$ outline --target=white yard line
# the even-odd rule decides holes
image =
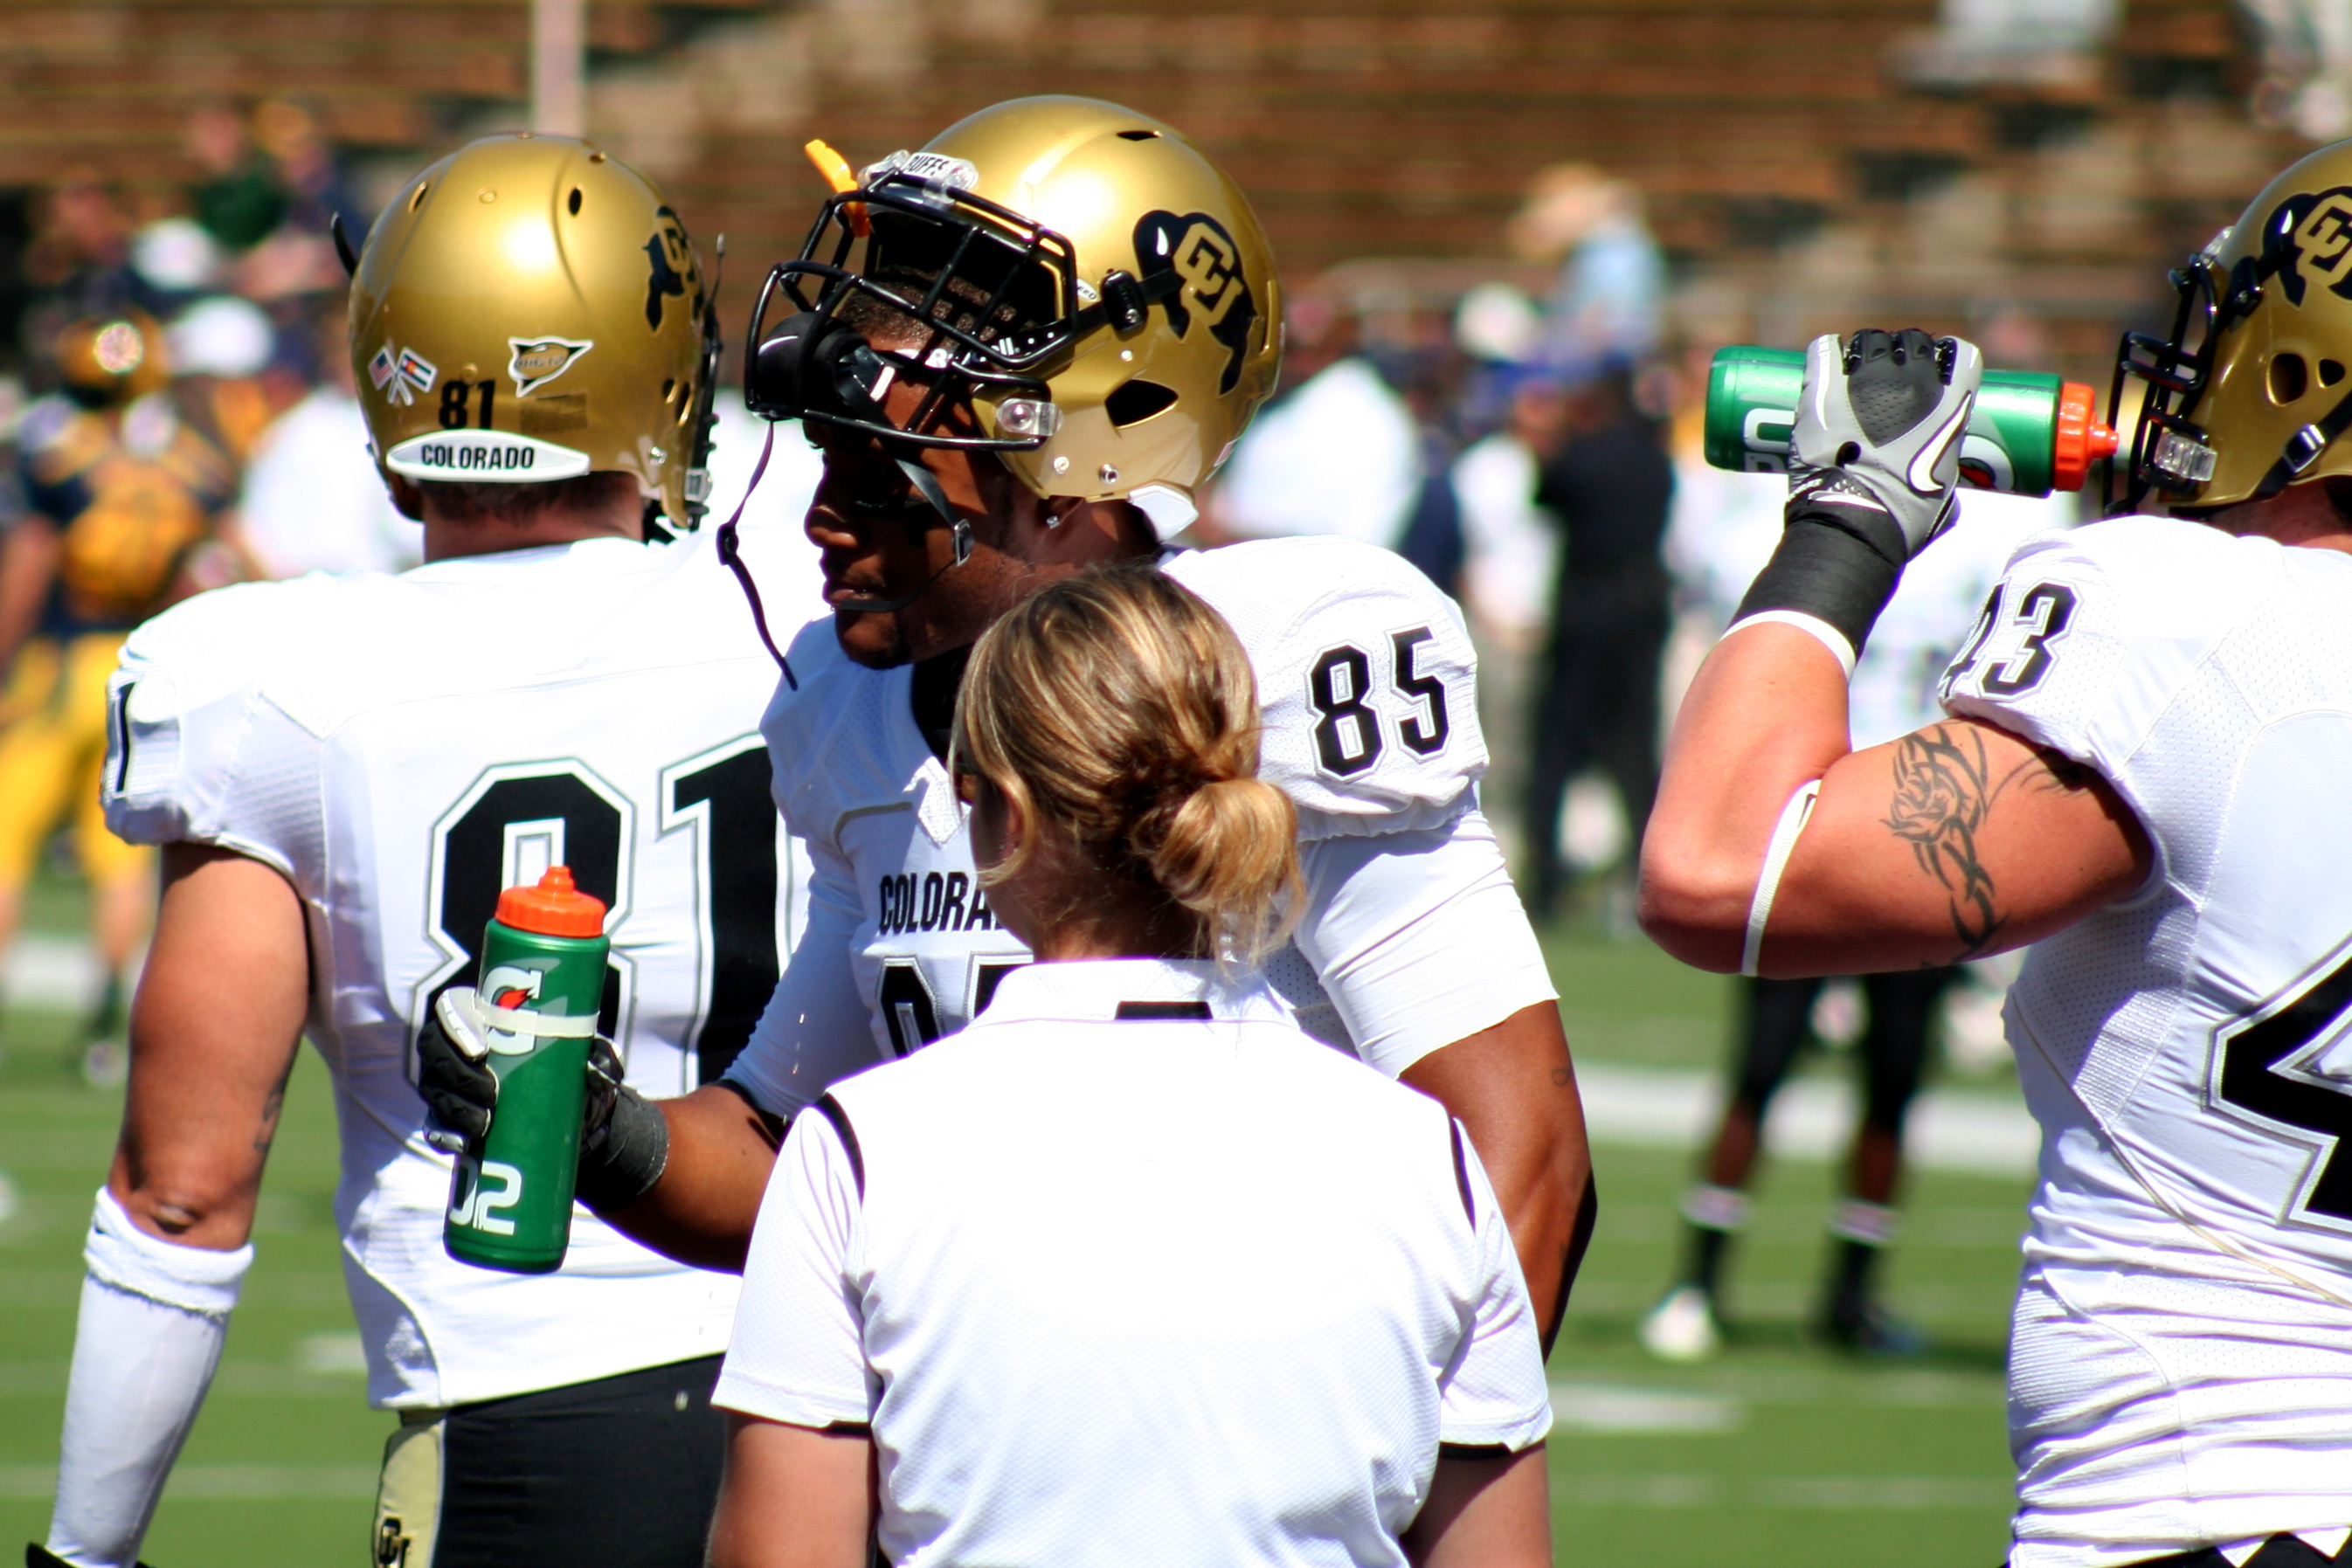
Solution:
[[[1710,1134],[1721,1103],[1720,1075],[1686,1070],[1644,1068],[1606,1061],[1585,1061],[1577,1066],[1588,1126],[1596,1144],[1693,1149]],[[2039,1147],[2039,1130],[2014,1094],[1934,1088],[1922,1094],[1911,1112],[1906,1144],[1912,1162],[1921,1166],[1999,1176],[2031,1175]],[[1767,1126],[1768,1148],[1783,1156],[1825,1160],[1843,1157],[1855,1124],[1855,1098],[1849,1082],[1835,1079],[1810,1079],[1790,1083],[1775,1099]]]

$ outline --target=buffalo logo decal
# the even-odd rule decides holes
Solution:
[[[518,396],[525,396],[563,374],[582,356],[593,348],[593,340],[577,340],[551,336],[530,338],[510,337],[508,340],[511,350],[508,373],[516,385]]]
[[[1181,282],[1160,300],[1180,340],[1189,340],[1196,320],[1229,354],[1220,382],[1220,392],[1230,392],[1237,385],[1258,310],[1242,267],[1238,248],[1229,232],[1214,218],[1198,212],[1180,216],[1165,211],[1152,211],[1138,221],[1134,246],[1147,284],[1171,275]]]

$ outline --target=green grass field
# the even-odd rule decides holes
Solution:
[[[2002,1432],[2001,1364],[2026,1183],[1925,1173],[1915,1182],[1906,1238],[1891,1270],[1893,1302],[1934,1336],[1929,1354],[1901,1361],[1857,1363],[1811,1346],[1802,1330],[1819,1280],[1830,1172],[1821,1164],[1787,1163],[1770,1171],[1735,1272],[1735,1333],[1725,1356],[1696,1369],[1661,1367],[1633,1344],[1633,1324],[1664,1284],[1678,1240],[1675,1206],[1689,1160],[1662,1150],[1603,1146],[1596,1153],[1603,1203],[1597,1238],[1551,1365],[1561,1418],[1550,1448],[1560,1563],[1811,1568],[1991,1568],[2005,1548],[2010,1475]],[[144,1556],[161,1568],[357,1568],[366,1561],[373,1469],[390,1422],[364,1406],[332,1221],[335,1130],[324,1069],[306,1052],[294,1079],[259,1217],[258,1252],[212,1395],[163,1501]],[[113,1140],[121,1096],[84,1087],[74,1071],[73,1020],[51,1013],[0,1013],[0,1164],[18,1199],[0,1228],[0,1552],[44,1533],[80,1280],[79,1245]],[[1684,969],[1646,946],[1569,928],[1552,934],[1554,969],[1576,1047],[1586,1059],[1711,1066],[1722,1052],[1727,983]],[[72,890],[45,883],[33,913],[35,927],[68,934],[79,925]]]

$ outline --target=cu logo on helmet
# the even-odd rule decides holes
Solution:
[[[1257,310],[1241,264],[1239,247],[1223,225],[1204,212],[1180,214],[1156,210],[1144,215],[1137,225],[1133,241],[1140,267],[1147,280],[1173,275],[1181,286],[1160,301],[1179,340],[1190,340],[1196,319],[1228,354],[1221,380],[1221,392],[1230,392],[1237,385]]]
[[[2324,283],[2339,298],[2352,298],[2352,189],[2341,187],[2290,197],[2273,211],[2264,230],[2262,272],[2275,276],[2292,305],[2303,306],[2306,288],[2313,280]]]

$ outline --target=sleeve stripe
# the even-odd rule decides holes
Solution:
[[[866,1191],[866,1173],[860,1144],[845,1112],[829,1092],[816,1100],[814,1107],[833,1127],[849,1160],[859,1197],[863,1200]]]
[[[1472,1444],[1440,1442],[1438,1453],[1441,1461],[1492,1461],[1510,1458],[1516,1452],[1507,1443]]]
[[[1449,1118],[1453,1167],[1458,1191],[1465,1215],[1475,1232],[1477,1223],[1472,1188],[1467,1174],[1462,1127],[1458,1120]]]

